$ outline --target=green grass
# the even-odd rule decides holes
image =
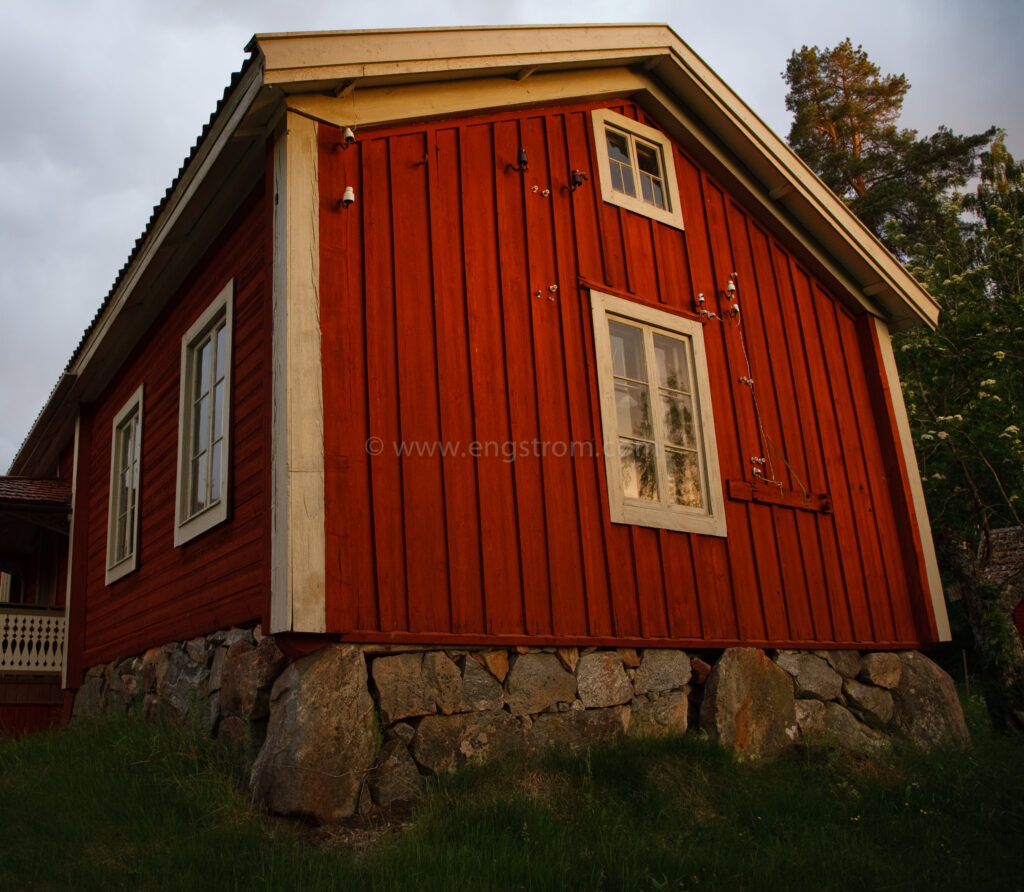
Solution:
[[[582,758],[559,757],[488,765],[434,781],[410,815],[371,817],[342,830],[313,829],[259,815],[249,799],[240,773],[219,749],[185,732],[132,719],[73,726],[65,731],[0,743],[0,889],[151,890],[256,889],[549,890],[828,890],[951,889],[1018,890],[1024,888],[1024,741],[993,735],[984,725],[984,708],[969,703],[975,747],[968,753],[898,753],[879,764],[824,751],[802,752],[769,766],[752,766],[697,738],[630,740]]]

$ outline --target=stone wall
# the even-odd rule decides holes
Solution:
[[[918,652],[860,654],[850,651],[766,653],[749,647],[693,657],[679,650],[543,648],[455,649],[391,649],[331,644],[293,662],[259,628],[226,630],[90,669],[74,703],[76,717],[132,710],[190,721],[239,753],[249,767],[253,791],[271,812],[329,822],[417,796],[427,774],[446,771],[470,761],[554,748],[570,752],[626,734],[684,733],[692,725],[747,758],[772,758],[791,745],[824,743],[873,753],[900,737],[924,746],[967,744],[969,740],[951,679]]]

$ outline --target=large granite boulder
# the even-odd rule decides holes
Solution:
[[[970,745],[970,737],[953,681],[947,673],[924,655],[913,651],[899,653],[902,670],[898,684],[892,690],[894,705],[893,729],[905,740],[924,748],[966,746]]]
[[[252,768],[251,783],[257,798],[272,813],[310,818],[322,823],[350,817],[356,810],[363,781],[374,762],[377,730],[374,705],[368,690],[365,660],[360,648],[349,645],[329,645],[291,664],[278,678],[271,692],[270,715],[266,738]]]
[[[753,759],[769,759],[775,757],[794,742],[797,736],[797,727],[792,678],[760,650],[752,648],[730,648],[724,652],[713,668],[707,680],[700,716],[701,727],[713,739],[734,750],[741,756]]]

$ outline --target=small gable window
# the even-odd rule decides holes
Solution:
[[[678,189],[672,157],[672,143],[664,133],[606,109],[593,111],[595,138],[599,161],[599,179],[604,201],[682,229],[683,223],[679,206]]]
[[[707,367],[701,323],[595,291],[591,293],[610,515],[613,522],[725,536],[724,502],[716,449]]]
[[[106,584],[110,584],[136,569],[138,550],[138,521],[141,461],[142,416],[144,387],[140,385],[138,389],[114,418],[112,428],[110,490],[109,497]]]

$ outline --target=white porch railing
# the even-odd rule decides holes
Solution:
[[[66,622],[63,610],[59,611],[10,607],[0,607],[0,672],[44,673],[61,671],[65,644]]]

